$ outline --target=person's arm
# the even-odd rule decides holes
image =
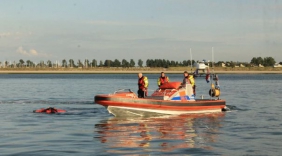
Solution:
[[[161,78],[158,78],[157,83],[160,88],[160,86],[161,80],[159,79]]]
[[[184,78],[181,85],[184,86],[186,85],[186,79]]]
[[[147,77],[144,77],[144,84],[145,82],[144,87],[147,88],[149,84],[148,79]]]

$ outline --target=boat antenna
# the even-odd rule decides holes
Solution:
[[[190,59],[191,63],[190,61],[191,65],[191,74],[192,72],[192,56],[191,47],[190,50],[190,57],[191,61]]]
[[[212,59],[211,66],[212,68],[210,82],[211,80],[211,90],[210,99],[212,99],[213,89],[213,81],[214,69],[213,65],[214,59],[214,55],[213,46],[212,48]]]
[[[214,51],[212,46],[212,72],[214,75]]]

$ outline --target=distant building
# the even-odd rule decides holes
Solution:
[[[265,67],[263,65],[259,64],[259,67]]]
[[[225,63],[221,63],[221,67],[226,67],[226,64]]]
[[[241,64],[240,63],[240,67],[245,67],[245,65]]]
[[[274,65],[275,69],[277,67],[282,67],[282,65],[278,64],[280,63],[275,63]]]

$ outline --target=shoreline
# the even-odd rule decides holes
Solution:
[[[0,74],[135,74],[140,72],[146,74],[158,74],[163,70],[156,70],[146,71],[142,70],[128,71],[122,71],[104,70],[95,71],[91,70],[80,70],[82,71],[74,70],[67,71],[65,70],[60,70],[62,71],[54,70],[0,70]],[[217,71],[215,69],[213,73],[220,74],[282,74],[282,71]],[[183,70],[175,71],[166,71],[164,70],[165,73],[170,74],[182,74],[183,72]],[[187,70],[188,72],[190,71],[188,70]],[[205,73],[200,73],[203,74]]]
[[[164,72],[170,74],[181,74],[185,71],[188,71],[190,73],[196,71],[195,67],[190,68],[188,67],[178,67],[164,68],[156,67],[152,68],[148,67],[131,67],[127,68],[113,67],[108,68],[108,67],[83,68],[68,68],[61,67],[57,68],[0,68],[0,74],[136,74],[141,72],[147,74],[159,74],[160,72]],[[213,70],[214,72],[212,73],[222,74],[282,74],[282,68],[264,67],[265,68],[255,67],[247,67],[249,68],[243,67],[234,68],[228,67],[215,67],[209,69],[211,74]],[[200,70],[199,69],[199,74],[205,74],[206,71]]]

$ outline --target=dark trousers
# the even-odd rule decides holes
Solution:
[[[193,89],[194,96],[196,96],[196,84],[195,86],[194,84]]]
[[[144,91],[141,89],[139,89],[138,92],[138,98],[144,98],[145,96],[145,91]]]

